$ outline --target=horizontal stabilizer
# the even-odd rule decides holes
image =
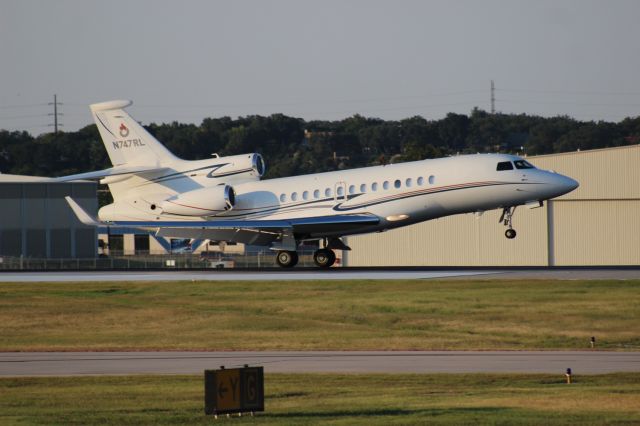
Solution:
[[[102,170],[71,175],[55,178],[51,181],[58,182],[66,182],[78,180],[96,180],[108,177],[120,176],[124,177],[127,175],[141,175],[154,172],[161,172],[166,170],[168,168],[152,166],[120,166]]]
[[[6,174],[0,173],[0,182],[13,182],[17,183],[30,182],[51,182],[52,178],[47,177],[33,176],[22,175]]]

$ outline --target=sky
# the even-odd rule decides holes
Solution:
[[[640,0],[452,0],[434,1],[386,0],[256,0],[202,1],[148,0],[0,0],[0,129],[26,130],[35,135],[52,130],[53,94],[58,94],[61,130],[74,131],[92,122],[88,104],[115,99],[133,99],[129,112],[144,124],[176,121],[199,124],[204,117],[285,114],[310,120],[339,120],[356,114],[387,119],[400,119],[417,115],[436,121],[450,112],[468,114],[475,107],[490,111],[490,80],[495,82],[496,112],[549,116],[566,115],[582,120],[615,121],[640,114]]]

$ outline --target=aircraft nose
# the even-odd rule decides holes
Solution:
[[[567,192],[571,192],[579,187],[579,182],[567,176],[562,176],[563,180],[562,186],[563,185]]]
[[[574,190],[579,187],[579,182],[567,176],[561,175],[556,175],[554,180],[554,184],[558,187],[560,194],[565,194],[570,192]]]

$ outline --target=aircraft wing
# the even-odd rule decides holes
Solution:
[[[314,217],[295,218],[275,220],[235,220],[185,221],[119,221],[111,223],[101,223],[86,212],[70,197],[64,197],[80,221],[85,225],[143,229],[147,231],[154,231],[157,236],[180,238],[205,239],[235,241],[247,244],[266,245],[278,241],[283,245],[283,249],[295,249],[295,241],[292,235],[318,235],[345,232],[368,227],[379,223],[379,219],[376,215],[360,214],[350,214]]]
[[[54,178],[51,181],[58,182],[65,182],[77,180],[95,180],[109,177],[122,176],[134,174],[141,174],[166,170],[166,168],[151,166],[118,166],[102,170],[71,175]]]
[[[223,220],[201,221],[155,221],[151,222],[121,221],[114,222],[114,225],[130,228],[134,227],[145,228],[160,228],[159,234],[171,230],[193,230],[198,231],[202,230],[249,229],[261,230],[269,232],[276,232],[287,230],[291,230],[296,233],[305,234],[320,232],[338,232],[342,230],[347,230],[354,226],[365,226],[379,224],[379,218],[373,215],[355,214],[351,215],[340,215],[272,220]]]

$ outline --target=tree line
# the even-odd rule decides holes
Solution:
[[[566,116],[546,118],[540,116],[505,114],[491,114],[475,108],[469,115],[452,113],[439,120],[428,120],[419,116],[396,121],[391,121],[357,115],[338,121],[309,121],[284,115],[207,118],[200,125],[175,122],[146,125],[147,130],[179,157],[190,160],[206,158],[216,153],[222,156],[253,152],[261,152],[267,164],[266,178],[304,174],[468,153],[497,152],[534,155],[628,145],[640,142],[640,117],[626,119],[616,123],[610,122],[579,121]],[[48,133],[35,137],[26,132],[0,130],[0,172],[53,177],[112,167],[95,125],[89,125],[75,132]]]

